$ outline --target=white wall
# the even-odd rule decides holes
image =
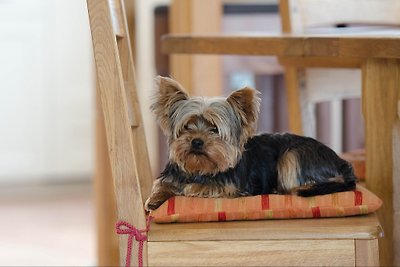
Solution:
[[[0,2],[0,169],[0,183],[52,180],[74,177],[91,176],[93,169],[94,142],[93,138],[94,94],[94,70],[86,5],[85,0],[5,0]],[[158,166],[158,129],[153,116],[149,111],[150,98],[154,91],[153,83],[155,74],[153,33],[154,29],[153,11],[157,5],[169,4],[170,0],[136,0],[137,38],[137,79],[151,164],[154,171]]]
[[[94,147],[93,123],[94,109],[94,68],[86,4],[85,0],[2,0],[0,4],[0,149],[0,184],[20,182],[36,182],[46,180],[70,179],[74,177],[90,177],[93,171]],[[150,98],[154,91],[153,83],[155,74],[153,33],[154,29],[153,11],[157,5],[169,4],[170,0],[136,0],[137,38],[137,80],[145,124],[145,128],[151,163],[154,171],[158,166],[158,129],[153,116],[149,111]]]
[[[94,81],[90,35],[85,0],[6,0],[0,2],[0,183],[8,183],[64,179],[66,177],[90,177],[93,170],[93,147]]]

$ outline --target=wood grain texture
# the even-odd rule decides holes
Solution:
[[[367,156],[367,167],[366,174],[369,178],[367,182],[367,187],[383,199],[384,204],[379,213],[384,226],[385,238],[380,247],[380,256],[381,263],[390,265],[392,261],[393,201],[393,194],[392,173],[393,169],[392,154],[392,138],[391,133],[396,111],[395,107],[399,98],[400,82],[399,78],[400,40],[399,36],[369,36],[314,36],[306,35],[244,36],[165,36],[164,41],[164,48],[167,53],[208,53],[262,55],[274,55],[284,57],[310,58],[315,59],[329,57],[338,59],[345,58],[358,58],[362,60],[363,84],[362,96],[363,100],[363,109],[366,125],[366,149],[372,153]]]
[[[400,6],[398,2],[373,0],[363,1],[322,0],[317,5],[309,0],[280,0],[282,29],[284,33],[300,34],[304,33],[308,27],[323,25],[334,25],[338,23],[350,23],[385,24],[400,25],[400,20],[398,10]],[[367,164],[373,175],[366,184],[373,187],[373,192],[380,192],[380,196],[385,195],[389,202],[384,201],[387,210],[380,211],[381,217],[386,217],[385,229],[386,235],[391,235],[384,240],[380,251],[386,251],[382,258],[382,263],[391,264],[391,256],[392,243],[391,238],[392,232],[391,228],[393,216],[391,211],[392,195],[391,191],[392,185],[389,174],[392,165],[390,161],[384,165],[382,156],[390,157],[391,139],[379,140],[371,140],[373,135],[386,129],[392,129],[390,119],[386,121],[386,116],[390,114],[394,102],[389,100],[389,108],[378,116],[373,113],[385,103],[378,98],[386,93],[386,86],[377,86],[378,78],[373,85],[374,78],[367,80],[368,74],[364,73],[364,82],[363,99],[370,98],[368,105],[364,100],[364,115],[370,120],[383,120],[384,122],[366,129],[367,135],[367,142],[374,143],[374,147],[368,153],[374,153]],[[365,58],[384,57],[390,56],[381,52],[385,42],[373,38],[369,40],[354,39],[343,42],[343,39],[333,39],[329,40],[321,38],[320,48],[315,45],[317,41],[305,40],[304,49],[304,55],[313,55],[323,53],[328,57],[323,60],[310,57],[281,57],[280,61],[286,68],[286,78],[288,86],[288,94],[293,96],[288,99],[291,121],[297,121],[302,118],[293,110],[300,98],[294,93],[290,93],[296,90],[296,77],[292,68],[297,67],[343,67],[347,64],[351,67],[360,67]],[[381,183],[386,189],[376,187],[381,181],[381,168],[386,168],[385,182]],[[374,150],[379,148],[387,151],[377,156]],[[366,88],[374,92],[374,96],[365,96]],[[381,157],[381,164],[375,165],[375,157]],[[379,66],[369,68],[369,72],[374,72]],[[297,129],[297,125],[291,122],[291,129]],[[392,78],[396,80],[397,73],[395,69]],[[379,138],[389,138],[388,132]],[[377,51],[373,55],[368,49]]]
[[[181,242],[149,242],[148,248],[149,256],[149,265],[154,266],[354,266],[354,240],[286,240],[284,241],[203,241]]]
[[[325,57],[311,57],[313,58],[305,57],[279,57],[279,63],[283,65],[292,67],[313,68],[360,68],[362,63],[362,58],[347,58]]]
[[[145,213],[143,207],[144,200],[149,193],[152,181],[142,121],[136,93],[134,69],[131,50],[129,45],[130,41],[127,26],[124,6],[122,2],[115,3],[104,0],[87,0],[95,60],[99,92],[103,109],[109,154],[111,166],[118,212],[118,219],[126,221],[140,229],[145,228]],[[120,235],[120,263],[124,264],[127,249],[127,236]],[[124,36],[122,36],[113,28],[112,15],[122,16],[116,20],[121,22],[120,27],[123,27]],[[137,253],[138,244],[134,242],[133,249],[133,256]],[[109,7],[119,6],[118,12],[112,12]],[[129,115],[130,109],[135,115],[134,123]],[[146,248],[144,253],[145,265],[147,257]],[[131,264],[137,264],[133,260]]]
[[[300,135],[304,135],[303,126],[302,120],[303,122],[302,114],[300,97],[301,83],[301,77],[305,73],[300,69],[293,67],[286,66],[284,74],[285,82],[285,86],[288,106],[288,110],[289,128],[292,133]]]
[[[385,236],[380,243],[380,255],[382,265],[392,265],[393,251],[393,168],[392,131],[397,115],[397,103],[400,98],[400,60],[388,59],[368,59],[364,64],[362,70],[363,83],[362,94],[362,102],[365,121],[366,137],[366,175],[368,178],[366,181],[367,188],[373,192],[383,200],[383,205],[378,214],[384,230]]]
[[[213,96],[222,94],[222,76],[221,72],[222,64],[219,56],[200,55],[171,55],[170,60],[170,68],[172,77],[180,82],[188,91],[191,95]],[[174,0],[171,4],[170,27],[170,32],[175,34],[190,33],[201,33],[214,34],[220,32],[222,16],[222,4],[220,0]]]
[[[119,258],[118,237],[115,233],[115,223],[117,220],[117,211],[112,176],[105,133],[104,118],[99,98],[97,102],[96,123],[96,152],[95,183],[96,206],[97,214],[97,246],[98,264],[101,266],[115,266],[119,264]],[[135,36],[135,0],[124,0],[127,20],[129,27],[129,36]],[[130,106],[129,115],[132,125],[138,124]],[[131,48],[133,56],[135,55],[135,42],[131,41]],[[123,25],[121,18],[117,26]],[[113,22],[113,27],[116,27]],[[127,62],[126,57],[124,62]],[[119,10],[121,11],[121,6]],[[123,34],[118,35],[123,36]]]
[[[304,81],[305,75],[303,67],[295,64],[294,60],[299,58],[297,57],[280,57],[279,61],[284,68],[285,87],[287,99],[289,127],[290,132],[300,135],[304,135],[303,120],[301,104],[302,106],[302,89],[304,92]],[[298,20],[296,16],[291,16],[292,12],[292,4],[291,0],[279,0],[279,7],[281,26],[282,32],[286,34],[292,33],[295,27],[301,27]],[[308,62],[311,59],[307,58]],[[317,60],[316,62],[322,62]]]
[[[136,0],[124,0],[124,4],[126,17],[128,28],[130,40],[130,45],[132,53],[133,59],[135,62],[136,58],[136,43],[134,39],[136,35],[136,14],[135,16],[136,8]]]
[[[279,9],[281,24],[281,29],[283,33],[290,33],[292,30],[292,22],[290,14],[290,0],[279,0]]]
[[[394,212],[393,223],[394,228],[393,231],[393,238],[394,262],[393,260],[394,265],[400,265],[400,101],[398,101],[397,108],[397,117],[395,123],[393,127],[392,139],[393,145],[392,143],[393,149],[393,208]]]
[[[96,96],[96,103],[96,160],[94,177],[96,209],[97,235],[97,257],[99,266],[115,266],[119,264],[119,259],[118,238],[115,232],[115,223],[117,220],[117,212],[115,196],[113,188],[113,182],[106,137],[103,113],[100,102],[99,96]]]
[[[359,216],[343,218],[307,219],[248,221],[217,222],[199,223],[158,224],[152,224],[148,237],[149,241],[187,241],[210,240],[286,240],[309,239],[372,239],[380,237],[382,233],[379,222],[375,214],[371,214],[366,216]]]
[[[185,35],[166,35],[163,37],[162,48],[165,53],[186,54],[225,54],[248,55],[269,55],[318,58],[319,57],[354,58],[400,58],[400,38],[396,37],[380,36],[345,36],[331,35],[327,36],[309,35],[292,35],[288,34],[278,35],[208,35]]]
[[[308,261],[314,257],[301,258],[306,254],[321,251],[316,257],[324,257],[326,265],[355,265],[354,239],[375,239],[381,235],[379,223],[374,215],[347,218],[324,219],[314,220],[295,220],[211,223],[176,224],[160,225],[152,224],[148,242],[150,257],[147,263],[147,246],[144,252],[144,264],[170,263],[179,259],[186,264],[200,265],[206,262],[205,256],[195,257],[195,253],[202,253],[211,259],[220,260],[228,248],[232,256],[242,252],[242,258],[247,262],[257,259],[263,261],[266,251],[271,251],[270,255],[276,255],[267,263],[286,265],[293,265],[293,261],[286,261],[290,256],[297,255],[296,261],[306,265],[314,264]],[[109,4],[106,0],[88,0],[88,4],[99,88],[104,115],[110,159],[118,207],[118,219],[125,220],[139,228],[145,228],[145,215],[143,209],[143,202],[147,195],[151,184],[150,168],[148,162],[141,118],[138,107],[132,58],[129,42],[129,33],[122,37],[115,32],[112,25]],[[120,236],[120,264],[123,265],[126,256],[127,236]],[[136,264],[137,243],[134,242],[132,264]],[[123,18],[124,32],[128,33],[125,20]],[[240,258],[230,264],[240,264]],[[124,16],[124,7],[121,3],[122,16]],[[330,261],[326,261],[326,257],[332,257]],[[235,259],[229,256],[226,261]],[[296,44],[291,49],[297,50]],[[134,118],[128,114],[134,113]],[[165,255],[165,259],[159,259]]]
[[[190,7],[191,1],[177,0],[171,2],[170,8],[169,27],[169,31],[173,34],[187,33],[191,33],[192,29],[191,24],[191,9]],[[183,87],[187,89],[189,92],[193,92],[192,85],[192,61],[193,57],[188,55],[170,55],[170,70],[172,77],[179,81]]]
[[[379,266],[379,250],[378,239],[373,239],[371,240],[356,240],[355,243],[356,254],[355,257],[356,266]]]
[[[126,35],[125,29],[123,23],[122,11],[121,2],[118,0],[109,0],[110,9],[111,13],[112,24],[114,32],[117,36],[122,37]]]

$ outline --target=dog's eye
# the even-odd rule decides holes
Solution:
[[[183,127],[185,131],[191,130],[190,129],[189,125],[186,125]]]
[[[214,133],[218,134],[219,132],[217,127],[213,127],[213,129],[212,127],[210,131]]]

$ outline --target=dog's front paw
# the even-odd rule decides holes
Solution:
[[[168,183],[164,183],[159,179],[158,179],[154,181],[152,190],[151,194],[147,200],[146,200],[144,208],[148,211],[154,210],[156,209],[167,200],[171,197],[172,197],[179,194],[179,191],[172,185]]]
[[[210,197],[215,198],[232,198],[241,196],[241,192],[239,191],[235,185],[230,184],[226,184],[222,186],[215,186],[217,185],[191,183],[186,185],[183,190],[183,194],[186,196],[191,197],[202,197],[206,198]]]
[[[150,211],[155,210],[164,202],[164,200],[153,198],[155,197],[149,197],[146,201],[144,207],[146,211]]]

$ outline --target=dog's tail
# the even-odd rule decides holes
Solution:
[[[346,162],[342,164],[340,169],[341,175],[340,177],[334,177],[326,182],[318,183],[313,184],[308,187],[297,190],[297,196],[308,197],[318,195],[322,195],[334,193],[338,192],[349,191],[354,190],[356,186],[357,178],[354,174],[352,166]]]

